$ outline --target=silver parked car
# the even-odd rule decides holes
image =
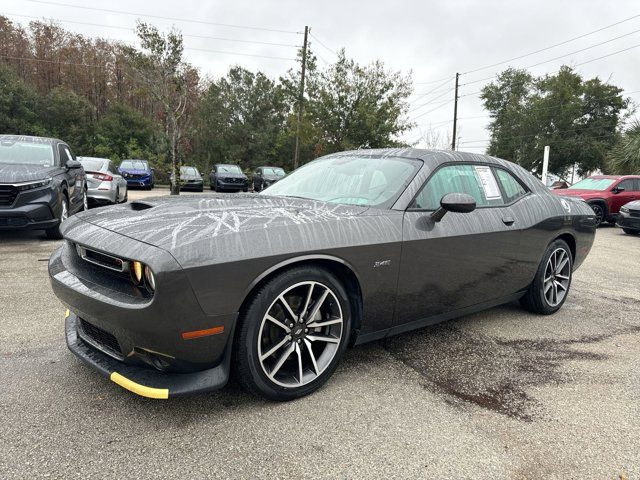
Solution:
[[[86,173],[87,189],[88,200],[93,204],[113,204],[126,202],[128,197],[127,182],[118,172],[117,168],[111,160],[103,158],[87,157],[78,157]]]

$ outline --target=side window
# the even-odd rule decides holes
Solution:
[[[71,154],[66,146],[62,144],[59,144],[58,147],[61,164],[62,166],[66,166],[67,161],[72,160]]]
[[[431,210],[436,210],[440,205],[441,198],[448,193],[465,193],[475,198],[477,207],[499,205],[503,204],[501,193],[491,168],[487,166],[463,164],[464,165],[450,165],[439,169],[428,181],[417,196],[413,203],[412,208]]]
[[[624,188],[624,191],[627,192],[634,191],[634,179],[625,179],[620,182],[617,186],[617,187],[622,188]]]
[[[528,193],[517,180],[507,171],[496,167],[495,171],[505,196],[504,200],[506,204],[509,204]]]
[[[635,190],[636,192],[640,192],[640,178],[636,178],[635,181],[636,185],[635,186]]]

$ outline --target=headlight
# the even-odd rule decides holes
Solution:
[[[628,208],[623,206],[623,207],[620,208],[620,212],[625,213],[629,213],[629,209]]]
[[[18,190],[21,191],[30,190],[43,187],[49,185],[51,182],[51,178],[47,178],[47,179],[34,182],[25,183],[17,185]]]
[[[131,264],[131,268],[132,278],[135,284],[138,285],[142,282],[143,272],[143,265],[142,263],[137,261],[133,261]]]
[[[150,267],[146,266],[144,268],[144,273],[147,285],[151,290],[155,290],[155,280],[154,275]]]

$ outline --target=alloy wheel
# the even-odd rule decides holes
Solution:
[[[600,225],[604,219],[604,211],[601,205],[595,203],[590,205],[596,217],[596,225]]]
[[[268,378],[277,385],[290,388],[303,386],[315,380],[328,368],[338,351],[343,334],[343,320],[342,309],[336,295],[328,286],[316,281],[308,281],[298,283],[281,292],[269,307],[261,322],[258,335],[258,357],[263,371]]]
[[[543,294],[546,301],[550,307],[554,307],[560,304],[564,299],[567,293],[569,287],[571,275],[571,263],[569,254],[564,248],[557,248],[551,254],[546,264],[543,285]]]

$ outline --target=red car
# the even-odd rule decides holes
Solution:
[[[595,175],[584,179],[569,187],[564,189],[556,189],[551,191],[555,194],[562,196],[579,196],[591,206],[596,215],[598,225],[604,221],[615,223],[620,207],[629,202],[640,199],[640,175],[627,175],[623,176],[605,175]]]

